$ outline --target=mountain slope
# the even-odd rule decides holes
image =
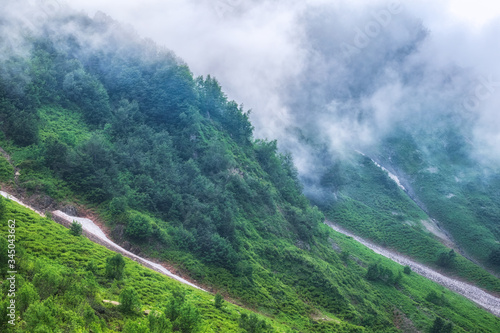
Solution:
[[[328,218],[363,236],[383,246],[387,246],[452,275],[459,277],[498,293],[500,280],[469,260],[469,248],[463,245],[462,238],[470,236],[470,229],[461,232],[463,236],[456,236],[457,227],[464,226],[462,221],[467,215],[457,217],[434,214],[428,210],[424,211],[421,207],[426,207],[415,194],[417,185],[431,193],[431,191],[446,191],[440,182],[432,185],[428,182],[412,183],[405,174],[398,173],[403,184],[404,190],[382,169],[370,158],[354,153],[351,161],[338,162],[325,173],[322,179],[324,185],[323,189],[336,193],[337,198],[318,202]],[[438,261],[442,253],[448,253],[451,247],[458,253],[451,265],[440,265]],[[443,201],[449,201],[445,194],[441,194],[440,198],[432,197],[429,206],[444,209],[448,206]],[[433,218],[437,220],[445,231],[431,233],[430,230],[436,222]],[[455,214],[459,211],[468,209],[466,205],[449,210]],[[384,163],[383,165],[392,169],[395,161]],[[444,233],[449,231],[455,243]],[[455,222],[451,225],[443,223],[451,220]],[[467,228],[473,228],[475,224],[469,224]],[[418,173],[421,178],[426,173]],[[330,184],[336,179],[335,185]],[[481,242],[487,241],[486,236]],[[434,225],[434,230],[440,227]],[[479,249],[476,242],[475,248]],[[485,252],[485,247],[480,250]],[[417,202],[412,200],[411,195]]]
[[[148,327],[153,332],[169,332],[168,327],[190,324],[193,329],[184,329],[185,333],[197,330],[237,332],[243,331],[239,327],[240,312],[247,314],[251,312],[227,303],[219,310],[214,305],[212,295],[182,286],[178,282],[143,267],[131,260],[125,258],[124,277],[117,279],[110,278],[107,274],[107,263],[114,254],[102,246],[94,244],[85,238],[71,235],[68,230],[47,218],[43,218],[14,202],[9,200],[2,199],[2,236],[8,233],[6,217],[16,220],[16,284],[17,296],[7,298],[9,283],[2,284],[2,319],[0,325],[3,332],[21,332],[43,330],[53,332],[74,331],[113,332],[117,331],[136,332],[139,327]],[[137,292],[139,303],[139,309],[128,312],[103,300],[123,302],[123,292],[131,288]],[[14,326],[7,322],[7,303],[12,299],[16,300],[17,318]],[[161,329],[162,317],[156,321],[151,318],[156,310],[158,314],[166,311],[167,324]],[[0,238],[3,253],[7,253],[7,244],[4,237]],[[281,324],[272,323],[276,331],[285,331]],[[2,260],[1,273],[3,278],[7,277],[5,267]],[[143,318],[142,313],[146,310],[152,311],[149,317]],[[258,316],[259,320],[264,320],[270,325],[269,320]]]
[[[228,101],[216,80],[210,77],[194,78],[185,64],[171,53],[133,36],[102,14],[93,19],[72,12],[44,23],[44,28],[26,37],[25,52],[10,52],[2,63],[0,89],[1,146],[10,155],[13,166],[2,160],[5,171],[4,185],[27,197],[40,209],[65,208],[93,212],[106,222],[114,240],[133,252],[172,263],[191,277],[286,326],[286,330],[307,332],[340,331],[397,332],[403,320],[414,330],[425,330],[441,317],[453,322],[458,332],[480,327],[485,333],[498,327],[498,319],[465,300],[414,274],[403,276],[402,267],[375,255],[351,240],[335,233],[323,224],[324,215],[304,197],[290,154],[279,153],[276,141],[254,140],[247,112],[234,101]],[[25,245],[33,255],[41,248],[58,253],[62,249],[40,239]],[[153,291],[145,289],[141,292],[147,299]],[[14,176],[14,166],[21,174]],[[63,238],[62,231],[53,237]]]

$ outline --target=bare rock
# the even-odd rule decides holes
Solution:
[[[43,195],[40,199],[40,204],[42,207],[42,208],[46,209],[54,204],[54,200],[50,197],[46,195]]]
[[[112,239],[118,240],[122,240],[124,239],[124,235],[125,227],[123,224],[117,224],[113,230],[112,231],[110,237],[111,235]]]
[[[78,211],[75,206],[71,205],[67,205],[61,209],[61,211],[71,216],[78,216]]]
[[[124,241],[126,242],[123,242],[122,246],[125,250],[130,251],[131,251],[132,246],[128,241]]]

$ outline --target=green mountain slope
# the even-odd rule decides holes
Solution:
[[[365,237],[377,243],[397,250],[435,268],[468,280],[485,288],[496,292],[500,291],[500,280],[459,253],[463,248],[468,250],[461,241],[463,237],[467,237],[471,234],[462,230],[462,237],[455,237],[454,231],[461,227],[459,223],[468,215],[460,215],[467,205],[454,207],[449,210],[456,216],[450,215],[447,219],[442,215],[421,208],[424,204],[419,205],[411,199],[407,192],[415,187],[414,183],[405,182],[405,190],[399,187],[396,182],[389,177],[388,173],[375,164],[369,157],[353,154],[351,161],[344,161],[337,164],[324,174],[322,181],[324,185],[337,195],[336,199],[331,201],[327,204],[322,203],[322,209],[328,218]],[[455,225],[451,227],[444,223],[440,225],[452,233],[453,244],[451,240],[439,238],[430,231],[434,223],[431,218],[436,218],[439,222],[446,222],[453,218]],[[439,265],[439,259],[442,254],[451,251],[447,246],[452,246],[458,254],[450,265]],[[442,193],[439,201],[433,197],[425,207],[435,207],[441,209],[446,209],[446,204],[441,201],[450,200]],[[435,184],[434,189],[429,181],[419,185],[427,191],[435,191],[438,187],[443,192],[442,182]],[[470,223],[468,228],[475,228]],[[388,162],[385,166],[392,167]],[[481,241],[486,242],[487,236]]]
[[[26,36],[27,54],[8,53],[1,66],[0,94],[1,146],[11,159],[13,166],[6,160],[0,160],[3,185],[27,197],[40,209],[60,208],[69,205],[91,209],[106,222],[115,241],[128,245],[132,250],[173,264],[197,281],[272,319],[275,330],[307,332],[387,332],[427,330],[438,317],[453,324],[457,333],[477,329],[493,333],[499,325],[498,319],[465,300],[414,274],[404,275],[402,267],[379,257],[353,241],[334,232],[323,224],[324,215],[304,197],[290,154],[278,153],[276,141],[254,140],[248,114],[235,101],[228,101],[216,80],[210,77],[194,78],[185,64],[171,53],[125,33],[114,22],[102,17],[92,20],[78,13],[47,22],[43,33]],[[143,303],[162,309],[164,297],[186,311],[186,317],[196,317],[191,307],[180,304],[182,298],[171,291],[176,284],[132,264],[124,280],[102,277],[106,251],[78,238],[74,252],[65,252],[67,231],[44,219],[32,222],[32,215],[20,209],[20,246],[26,249],[22,258],[28,266],[22,272],[27,286],[34,285],[32,304],[22,311],[18,329],[30,327],[39,313],[49,312],[50,326],[62,330],[82,329],[93,323],[105,330],[119,330],[131,320],[145,322],[146,319],[93,307],[92,297],[73,311],[65,288],[44,295],[36,279],[37,274],[46,274],[37,260],[59,267],[53,278],[64,280],[68,270],[75,268],[78,273],[74,279],[93,280],[84,268],[89,266],[88,258],[75,259],[79,247],[95,247],[97,297],[115,298],[128,287],[134,287]],[[246,320],[238,328],[236,307],[224,312],[211,308],[210,297],[193,290],[188,299],[201,315],[200,327],[189,330],[174,325],[174,330],[186,332],[206,328],[257,332]],[[401,210],[416,219],[426,216],[401,196]],[[156,283],[137,280],[141,274],[164,282],[167,292],[158,292]],[[2,236],[6,233],[6,222],[19,208],[12,204],[3,217]],[[83,311],[88,314],[89,323],[71,320]],[[434,245],[426,234],[415,232],[422,239]],[[143,331],[130,325],[129,332]],[[377,213],[382,204],[366,214]],[[90,41],[101,40],[97,47]]]
[[[390,159],[394,168],[408,181],[409,186],[413,191],[412,195],[422,203],[422,207],[433,217],[440,221],[445,229],[449,231],[458,244],[471,256],[486,266],[498,272],[499,267],[498,263],[490,254],[497,252],[500,239],[498,227],[500,209],[499,184],[498,169],[493,166],[486,166],[479,163],[477,159],[472,158],[475,148],[468,143],[458,130],[450,132],[433,136],[427,135],[425,140],[416,141],[413,133],[396,135],[388,139],[386,147],[392,147],[381,150],[381,156],[386,160]],[[431,142],[444,142],[438,146]]]
[[[46,218],[41,217],[16,203],[2,198],[2,238],[0,238],[2,254],[1,274],[3,279],[10,276],[7,272],[4,262],[8,244],[5,237],[8,233],[7,218],[15,220],[16,280],[17,297],[7,297],[10,283],[2,283],[1,332],[112,332],[116,331],[133,332],[144,332],[146,327],[152,332],[169,332],[175,329],[185,332],[200,331],[215,332],[220,331],[234,332],[245,331],[239,328],[242,314],[251,314],[251,312],[226,302],[219,308],[215,307],[213,295],[183,286],[175,281],[143,267],[127,258],[124,259],[123,277],[119,278],[107,276],[107,263],[115,254],[102,246],[94,244],[82,236],[71,235],[69,230]],[[10,299],[16,299],[17,318],[13,327],[8,321],[7,306]],[[124,296],[131,288],[137,295],[137,303],[128,310],[120,306],[124,304]],[[265,321],[269,327],[273,326],[276,332],[285,331],[282,325],[259,316],[257,321]],[[144,316],[141,313],[148,310],[157,315]],[[122,302],[120,305],[114,305],[106,301]]]
[[[251,331],[244,318],[250,318],[251,322],[266,322],[267,332],[310,331],[347,332],[366,331],[362,328],[344,323],[332,313],[324,310],[312,314],[313,320],[306,322],[297,315],[291,318],[279,316],[275,319],[252,317],[251,313],[226,302],[218,309],[213,302],[213,295],[181,285],[177,282],[145,268],[126,258],[122,278],[108,276],[108,261],[114,256],[112,252],[79,236],[72,236],[69,231],[47,218],[43,218],[14,202],[0,198],[2,210],[2,236],[8,235],[7,216],[16,221],[16,306],[18,318],[14,329],[8,322],[5,310],[10,283],[2,283],[2,331],[24,332],[42,328],[52,332],[88,330],[96,332],[120,331],[129,332],[149,332],[169,332],[168,326],[174,328],[183,323],[192,323],[192,329],[180,330],[184,332],[208,331],[237,332]],[[307,267],[316,271],[316,279],[326,270],[339,281],[342,289],[348,291],[351,303],[371,304],[362,324],[370,324],[374,331],[388,331],[380,317],[387,314],[377,312],[377,308],[392,309],[394,325],[406,332],[427,328],[432,317],[431,313],[450,320],[458,325],[454,331],[458,332],[474,330],[484,332],[494,332],[500,323],[497,317],[487,314],[470,302],[413,273],[399,280],[395,289],[388,280],[359,283],[357,276],[364,276],[367,264],[377,262],[378,267],[397,272],[401,267],[387,259],[377,257],[363,246],[346,236],[330,231],[329,241],[338,251],[342,250],[341,257],[345,266],[350,267],[348,272],[332,268],[336,266],[329,263],[318,264],[317,260],[295,253],[294,268],[282,269],[286,273],[279,277],[289,281],[290,271],[302,278],[308,274],[301,268],[300,259],[308,261]],[[137,292],[139,302],[135,311],[128,312],[117,306],[102,301],[107,300],[123,302],[123,293],[131,288]],[[164,313],[169,320],[164,330],[157,330],[161,322],[138,314],[146,309],[158,314]],[[314,290],[321,287],[322,281],[314,280],[306,287]],[[1,273],[4,278],[10,276],[5,266],[6,258],[2,258]],[[6,256],[8,241],[0,237],[2,253]],[[315,297],[319,301],[328,301],[319,292]],[[289,258],[294,255],[291,247],[286,250]],[[328,256],[329,249],[323,249],[323,256]],[[325,302],[325,308],[332,307]]]

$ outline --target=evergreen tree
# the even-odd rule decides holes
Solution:
[[[491,251],[488,257],[488,262],[496,266],[500,266],[500,248],[498,248]]]
[[[439,255],[437,262],[438,265],[442,267],[449,267],[453,265],[456,255],[455,251],[453,250],[448,251],[450,252],[444,252]]]
[[[215,306],[217,309],[221,309],[223,307],[224,299],[221,294],[217,293],[215,296],[214,302]]]
[[[121,280],[123,276],[123,273],[125,265],[125,260],[124,260],[122,255],[118,253],[118,254],[115,255],[107,258],[106,261],[106,276],[111,279]]]
[[[369,266],[366,276],[367,279],[371,281],[375,281],[375,280],[379,279],[380,275],[380,270],[378,264],[373,264]]]
[[[74,220],[71,225],[70,229],[70,233],[74,236],[80,236],[82,233],[82,225],[78,222]]]

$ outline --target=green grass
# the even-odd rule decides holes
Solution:
[[[19,178],[19,185],[31,194],[38,193],[44,193],[57,200],[62,201],[67,198],[75,198],[76,194],[66,182],[52,172],[45,164],[44,156],[45,143],[48,138],[57,140],[71,147],[75,146],[90,136],[88,129],[80,114],[76,112],[56,106],[44,106],[37,111],[40,117],[40,144],[36,145],[34,144],[27,147],[20,147],[3,138],[0,141],[0,145],[10,156],[14,165],[21,170]],[[13,168],[7,160],[0,156],[0,181],[5,184],[13,180]]]
[[[21,147],[2,140],[1,145],[10,153],[15,166],[21,170],[20,187],[36,195],[47,194],[61,204],[76,202],[99,213],[118,242],[129,242],[133,248],[150,257],[166,260],[203,284],[228,296],[236,302],[267,317],[277,331],[318,332],[398,332],[399,319],[421,331],[427,331],[437,316],[452,319],[456,332],[473,331],[496,332],[499,325],[498,319],[465,300],[446,291],[441,305],[427,301],[429,292],[442,296],[442,287],[413,274],[399,278],[402,267],[381,257],[323,225],[323,214],[302,195],[296,172],[290,159],[278,152],[276,142],[253,140],[247,116],[232,102],[227,101],[216,81],[194,79],[186,67],[153,51],[158,62],[151,63],[126,52],[95,55],[102,65],[85,68],[62,48],[55,50],[40,43],[34,46],[29,65],[34,82],[40,82],[40,88],[32,92],[43,106],[34,103],[26,122],[30,140],[12,136]],[[70,237],[67,230],[46,219],[41,219],[10,202],[5,218],[16,218],[19,222],[20,269],[25,280],[24,295],[28,295],[32,284],[43,301],[34,301],[23,315],[19,328],[33,331],[37,320],[46,325],[45,331],[69,331],[86,330],[119,331],[145,318],[123,314],[110,305],[102,305],[102,299],[118,300],[121,291],[136,288],[144,308],[161,308],[171,301],[177,287],[185,290],[189,303],[199,309],[202,319],[200,328],[209,331],[238,331],[239,308],[228,305],[225,312],[214,308],[213,296],[190,289],[126,260],[125,279],[119,282],[112,282],[104,275],[106,260],[113,253],[82,238]],[[385,174],[368,160],[360,158],[353,166],[346,166],[343,175],[325,180],[343,185],[337,205],[328,212],[354,229],[360,229],[373,239],[430,261],[435,260],[443,246],[421,229],[420,220],[428,218]],[[423,160],[417,152],[411,152],[402,165],[411,171],[420,170]],[[81,76],[73,92],[57,78]],[[382,269],[375,278],[366,274],[375,264]],[[6,101],[8,116],[15,116],[15,104]],[[93,262],[98,267],[90,273],[86,268]],[[54,78],[52,85],[43,85],[45,78]],[[79,68],[76,72],[65,72],[69,68]],[[126,103],[124,96],[137,103]],[[62,106],[51,105],[59,100]],[[108,97],[112,107],[107,109]]]
[[[39,131],[40,139],[43,141],[50,137],[54,137],[69,146],[73,147],[90,137],[90,132],[81,114],[70,109],[65,109],[59,106],[43,106],[38,111],[40,118],[40,133]]]
[[[396,272],[402,271],[402,267],[380,256],[346,236],[335,232],[324,226],[324,232],[339,251],[349,252],[349,257],[343,262],[334,254],[331,246],[318,245],[310,251],[301,250],[285,242],[280,244],[277,240],[248,244],[249,249],[267,259],[256,261],[253,281],[263,289],[259,292],[267,294],[269,300],[281,300],[276,304],[261,304],[259,299],[249,308],[266,314],[265,320],[273,325],[277,332],[298,331],[314,331],[351,332],[364,330],[354,325],[370,325],[370,332],[391,332],[386,321],[391,321],[394,309],[400,311],[419,329],[426,330],[437,315],[455,322],[455,332],[464,332],[477,329],[481,332],[495,332],[500,324],[499,319],[483,311],[469,301],[413,273],[405,276],[397,288],[380,282],[370,282],[363,278],[368,265],[375,262]],[[16,220],[17,247],[23,249],[19,264],[23,283],[29,282],[44,267],[52,267],[65,276],[71,271],[85,281],[85,267],[92,261],[97,264],[98,270],[95,276],[99,286],[94,301],[99,304],[105,299],[119,301],[119,291],[126,287],[133,287],[139,292],[143,310],[161,308],[171,299],[172,291],[179,287],[186,292],[187,300],[199,310],[203,319],[202,327],[208,331],[243,332],[238,327],[239,314],[248,311],[226,302],[222,311],[215,308],[212,295],[181,285],[176,281],[141,266],[126,258],[125,278],[120,283],[111,283],[103,274],[106,259],[112,252],[82,237],[70,236],[69,230],[45,218],[41,218],[25,208],[13,202],[8,202],[6,215],[2,220],[1,233],[6,236],[6,217]],[[122,315],[110,305],[106,305],[104,314],[95,313],[101,317],[100,326],[104,331],[116,331],[130,320],[145,320],[138,317]],[[71,291],[53,296],[60,312],[66,307],[66,316],[79,316],[83,306],[69,307]],[[437,306],[425,300],[430,291],[445,295],[450,306]],[[219,278],[222,293],[238,290],[225,276],[212,271],[213,278]],[[258,295],[251,286],[241,298],[250,303],[252,298]],[[310,304],[309,310],[304,313],[302,304],[293,296],[296,291],[302,300]],[[59,322],[59,328],[67,327],[65,322]],[[337,295],[337,302],[332,302],[331,295]],[[355,313],[365,313],[361,317]],[[327,318],[312,320],[307,318]],[[18,329],[25,325],[21,322]],[[7,293],[2,293],[3,300]],[[295,290],[289,289],[292,284]]]
[[[486,313],[472,302],[459,295],[456,294],[412,272],[410,275],[404,275],[400,288],[400,293],[396,293],[388,287],[384,292],[384,296],[390,299],[390,303],[406,314],[409,319],[420,329],[425,330],[429,318],[436,314],[451,321],[456,324],[453,332],[462,332],[475,331],[480,332],[497,331],[500,327],[500,320],[492,315]],[[334,241],[342,250],[351,253],[347,265],[357,266],[356,262],[361,261],[366,263],[373,262],[374,258],[373,252],[365,247],[354,241],[348,236],[338,234]],[[447,306],[439,306],[427,301],[426,298],[433,290],[439,295],[443,294],[450,304]],[[378,257],[378,262],[394,271],[402,271],[401,266],[386,258]],[[401,297],[401,293],[410,297],[408,298]]]
[[[249,313],[249,311],[226,302],[222,309],[216,309],[213,303],[213,295],[182,285],[178,282],[146,268],[126,258],[125,277],[122,281],[113,283],[104,277],[105,259],[114,254],[104,247],[96,244],[83,237],[70,236],[69,230],[46,218],[42,218],[16,203],[8,201],[6,216],[1,219],[1,235],[5,237],[7,233],[7,218],[16,220],[16,248],[23,253],[16,258],[19,272],[18,277],[18,288],[32,281],[33,277],[43,269],[49,267],[64,276],[73,275],[73,279],[83,285],[89,282],[85,267],[92,261],[99,267],[94,277],[98,283],[95,299],[91,300],[72,295],[72,289],[57,292],[52,296],[57,305],[56,316],[58,330],[62,332],[65,328],[78,331],[79,324],[64,322],[65,318],[81,315],[85,303],[91,304],[100,320],[95,321],[103,332],[119,331],[128,320],[146,320],[140,316],[129,316],[118,313],[112,305],[102,305],[102,299],[119,301],[119,292],[126,287],[133,287],[138,291],[142,305],[142,310],[163,308],[171,298],[173,290],[182,289],[186,294],[187,301],[195,306],[201,314],[203,320],[200,327],[200,332],[243,332],[237,325],[241,313]],[[259,318],[271,323],[277,332],[289,331],[286,325],[259,315]],[[21,314],[21,321],[13,328],[4,325],[4,332],[21,332],[26,325]],[[77,297],[82,303],[70,307],[71,297]],[[6,299],[6,289],[2,288],[1,302]],[[105,312],[100,314],[95,308]],[[7,285],[4,280],[3,287]]]
[[[438,268],[436,262],[440,253],[450,251],[438,239],[424,228],[421,221],[430,219],[428,215],[399,188],[388,176],[384,171],[379,168],[367,157],[359,156],[355,163],[344,163],[342,171],[345,180],[339,190],[338,199],[327,208],[326,213],[327,218],[346,227],[361,236],[410,256],[423,263]],[[426,206],[433,212],[431,216],[443,223],[447,230],[460,233],[454,239],[460,244],[467,244],[464,240],[469,238],[471,234],[485,235],[481,243],[487,242],[489,231],[477,224],[465,222],[467,218],[471,214],[466,203],[450,206],[449,201],[444,194],[442,196],[448,203],[440,199],[430,200]],[[495,292],[500,292],[500,280],[465,258],[459,255],[454,266],[446,269],[447,273],[467,280],[479,286]],[[436,187],[432,182],[427,181],[420,192],[428,191]],[[473,255],[484,250],[476,246]],[[445,214],[438,214],[438,210],[448,210]],[[449,224],[445,221],[454,221],[453,226],[449,228]],[[449,193],[447,189],[440,190]],[[423,176],[419,173],[418,179]]]
[[[453,237],[457,244],[470,256],[488,268],[500,273],[500,267],[493,266],[486,260],[491,251],[497,248],[500,241],[500,180],[498,176],[498,170],[488,168],[472,158],[474,149],[460,137],[458,130],[450,131],[446,133],[440,133],[428,136],[421,135],[418,140],[414,139],[408,134],[400,133],[389,139],[384,143],[388,147],[382,154],[387,163],[398,169],[401,175],[408,180],[414,194],[423,205],[429,215],[438,220]],[[445,144],[435,145],[436,141]]]

